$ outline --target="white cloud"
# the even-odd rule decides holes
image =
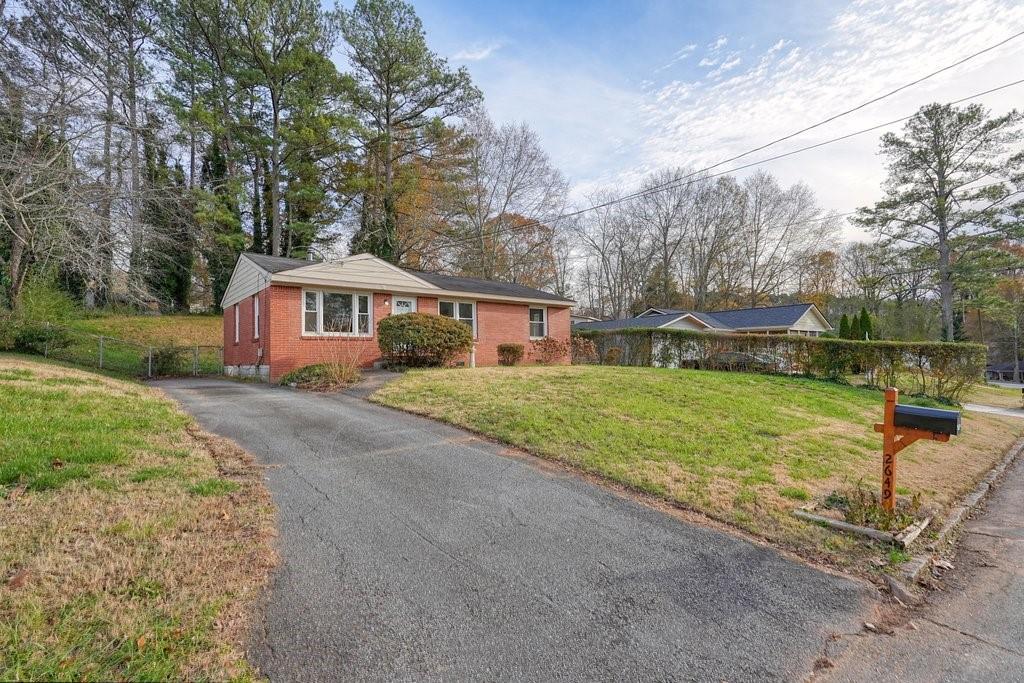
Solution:
[[[462,61],[473,62],[485,60],[502,47],[504,43],[498,42],[493,42],[485,45],[475,45],[457,52],[451,57],[457,61]]]
[[[1024,27],[1024,4],[1013,0],[854,0],[831,24],[820,42],[802,47],[784,38],[748,57],[737,52],[720,54],[727,41],[724,35],[708,45],[710,51],[698,65],[712,68],[703,79],[688,81],[675,80],[648,88],[638,105],[642,126],[629,149],[633,164],[623,169],[596,168],[594,175],[616,188],[646,172],[674,165],[700,166],[710,164],[794,131],[874,97],[1001,40]],[[953,100],[1013,80],[1024,68],[1023,38],[877,104],[737,163],[749,162],[909,114],[928,102]],[[884,173],[882,162],[876,155],[880,131],[764,166],[787,182],[807,181],[827,208],[845,211],[876,200]],[[1019,87],[982,100],[988,106],[1002,112],[1016,105],[1022,93]]]
[[[656,74],[673,66],[686,59],[696,49],[697,45],[693,43],[690,43],[677,50],[670,61],[664,65],[655,69],[654,73]]]

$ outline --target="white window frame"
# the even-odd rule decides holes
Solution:
[[[549,329],[548,324],[548,311],[547,307],[539,306],[528,306],[528,332],[530,340],[539,340],[547,337]],[[532,335],[532,328],[533,322],[529,314],[534,310],[539,310],[543,312],[543,318],[542,322],[543,326],[543,334],[539,336]]]
[[[233,309],[234,307],[234,343],[237,344],[239,343],[240,330],[240,323],[239,304],[235,303]]]
[[[453,311],[456,315],[452,319],[460,321],[458,308],[459,304],[468,304],[472,306],[472,324],[471,326],[474,340],[478,338],[478,327],[477,302],[473,300],[459,299],[438,299],[438,315],[442,315],[440,311],[442,303],[451,303],[453,306]]]
[[[301,292],[301,307],[300,334],[304,337],[340,337],[368,339],[374,337],[374,319],[373,292],[366,292],[328,289],[324,290],[307,289],[303,288]],[[324,294],[334,294],[347,295],[352,298],[352,325],[354,331],[346,332],[323,332]],[[311,332],[306,330],[305,322],[307,293],[315,294],[317,305],[317,318],[316,331]],[[358,332],[359,308],[358,297],[367,297],[367,309],[368,331],[364,333]]]
[[[412,308],[410,312],[414,313],[418,311],[418,302],[416,296],[411,296],[392,294],[391,299],[392,304],[391,309],[391,314],[396,314],[398,300],[412,301]]]
[[[254,339],[259,339],[260,335],[260,307],[259,294],[257,293],[253,298],[253,310],[254,332]]]

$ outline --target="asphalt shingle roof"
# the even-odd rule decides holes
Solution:
[[[653,315],[614,320],[586,322],[580,322],[573,325],[573,329],[588,330],[605,330],[658,328],[680,317],[681,313],[669,313],[671,314]]]
[[[713,312],[709,313],[679,309],[657,308],[667,313],[607,321],[575,323],[574,329],[591,330],[610,330],[634,328],[658,328],[671,322],[683,315],[691,315],[719,330],[732,330],[774,328],[788,328],[797,322],[812,305],[806,303],[788,305]]]
[[[268,272],[275,273],[311,265],[314,261],[284,257],[273,256],[246,252],[243,255],[251,261]]]
[[[444,290],[450,291],[548,300],[563,303],[572,303],[572,300],[541,290],[521,285],[475,278],[452,276],[409,269],[401,269]],[[251,253],[246,252],[243,255],[260,267],[272,274],[312,265],[313,261]]]
[[[807,311],[813,305],[808,303],[786,305],[710,312],[712,316],[726,325],[735,329],[754,328],[776,328],[789,327],[797,322]]]
[[[408,269],[402,269],[407,272],[436,286],[449,291],[497,295],[504,296],[543,299],[571,304],[572,300],[541,290],[517,284],[494,281],[477,278],[444,275]]]

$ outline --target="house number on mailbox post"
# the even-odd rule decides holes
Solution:
[[[919,439],[948,442],[950,436],[959,435],[961,418],[958,411],[928,408],[898,404],[898,389],[889,387],[885,391],[884,422],[874,424],[874,430],[883,434],[882,505],[885,510],[891,512],[895,509],[896,499],[896,453]]]

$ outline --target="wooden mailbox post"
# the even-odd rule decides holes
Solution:
[[[960,426],[960,415],[958,411],[936,409],[913,406],[902,406],[898,404],[898,389],[890,387],[885,390],[884,422],[874,424],[874,430],[883,434],[882,505],[887,512],[895,511],[896,499],[896,454],[918,439],[948,442],[950,436],[959,434]]]

